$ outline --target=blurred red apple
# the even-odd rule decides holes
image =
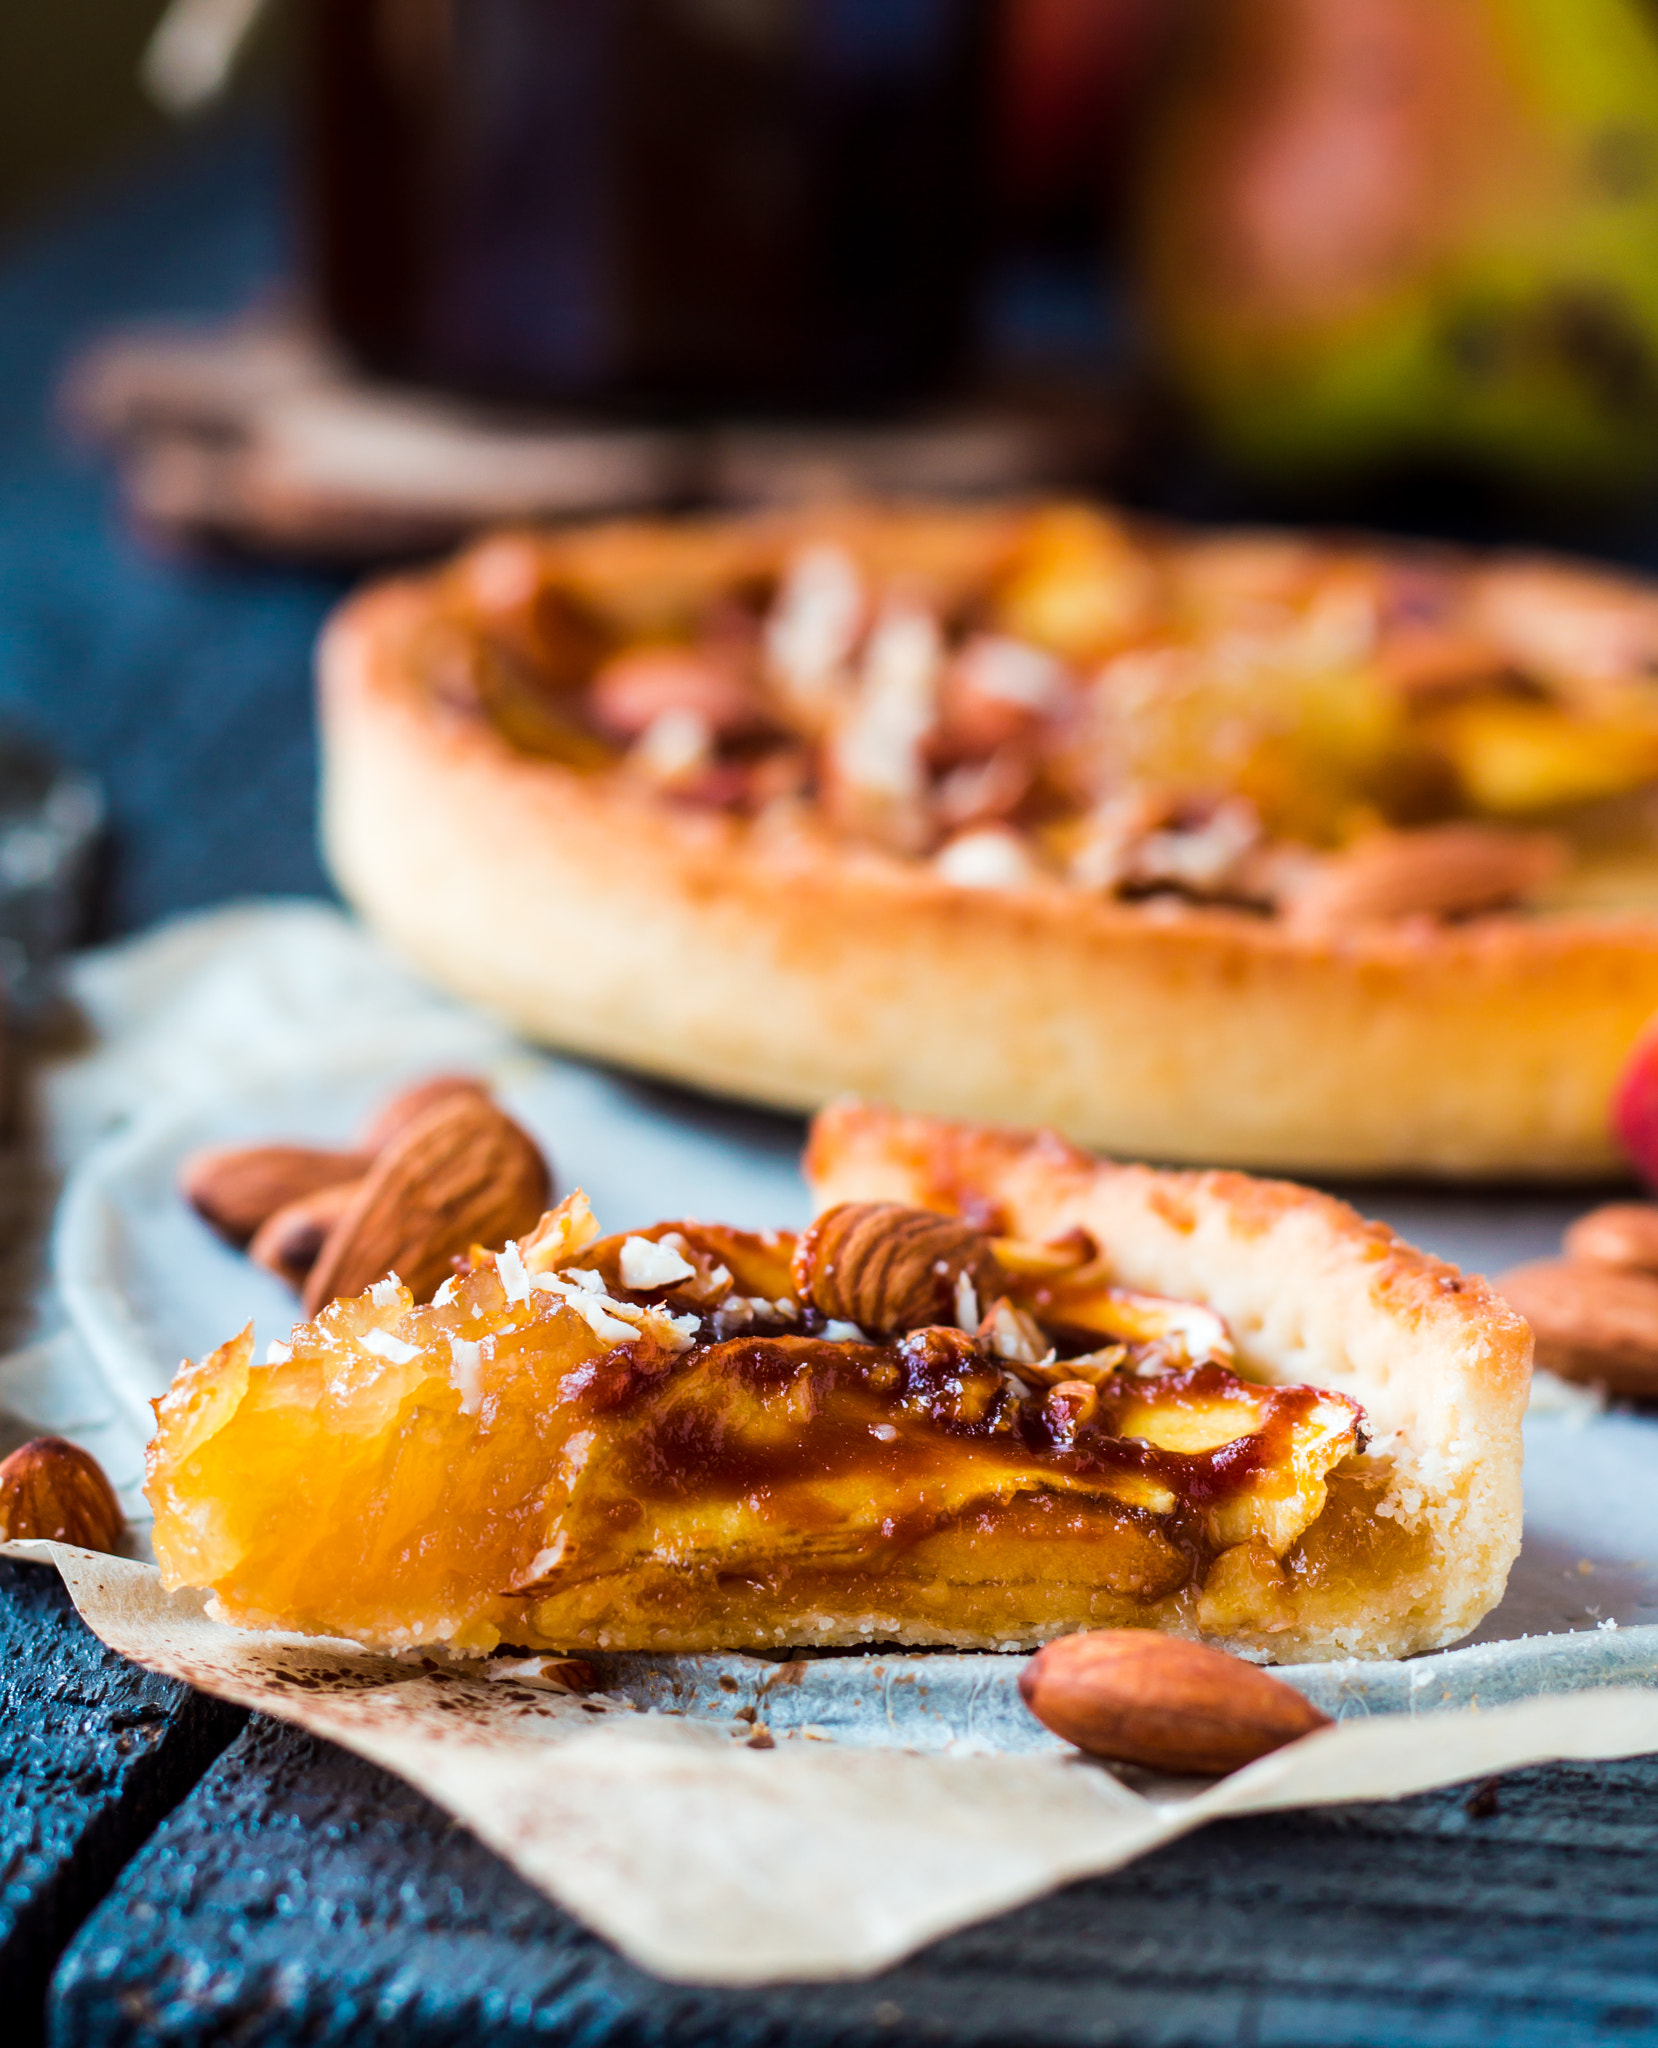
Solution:
[[[1658,1189],[1658,1019],[1653,1020],[1637,1038],[1614,1091],[1612,1118],[1614,1133],[1636,1171],[1650,1185]]]

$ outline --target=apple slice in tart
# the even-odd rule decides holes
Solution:
[[[1455,1639],[1498,1599],[1518,1538],[1519,1423],[1530,1353],[1526,1327],[1488,1293],[1318,1195],[1232,1175],[1163,1174],[1097,1164],[1057,1142],[847,1108],[820,1118],[808,1162],[834,1199],[800,1236],[680,1221],[606,1238],[579,1193],[418,1305],[395,1278],[328,1307],[257,1361],[247,1331],[174,1379],[148,1457],[156,1552],[169,1585],[207,1588],[225,1620],[468,1655],[511,1643],[532,1650],[685,1650],[888,1643],[1006,1649],[1089,1626],[1148,1625],[1283,1658],[1400,1654]]]

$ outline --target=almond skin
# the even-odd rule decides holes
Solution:
[[[1473,824],[1455,824],[1412,831],[1376,833],[1322,863],[1310,880],[1295,893],[1285,913],[1292,929],[1312,935],[1332,935],[1356,925],[1397,920],[1409,916],[1453,917],[1497,910],[1525,900],[1557,875],[1563,860],[1562,846],[1548,835]]]
[[[987,1239],[965,1222],[932,1211],[888,1203],[844,1203],[825,1211],[803,1235],[794,1254],[793,1270],[798,1292],[828,1318],[853,1322],[874,1336],[956,1321],[957,1278],[965,1271],[982,1297],[994,1264]]]
[[[9,1540],[37,1538],[51,1539],[102,1552],[117,1551],[126,1521],[111,1485],[96,1458],[65,1439],[47,1436],[31,1440],[0,1462],[0,1535]]]
[[[1658,1275],[1576,1258],[1538,1261],[1513,1270],[1494,1282],[1496,1289],[1533,1328],[1536,1362],[1566,1379],[1604,1385],[1614,1393],[1639,1397],[1658,1397]]]
[[[372,1158],[401,1136],[406,1129],[440,1102],[457,1093],[467,1093],[489,1100],[487,1085],[475,1077],[449,1074],[436,1076],[405,1089],[385,1103],[362,1130],[359,1143],[361,1152]]]
[[[264,1221],[248,1246],[248,1257],[300,1293],[330,1233],[358,1195],[362,1179],[339,1182],[284,1206]]]
[[[595,726],[613,740],[628,744],[640,738],[657,719],[668,713],[687,713],[699,719],[715,739],[745,738],[764,730],[767,722],[757,697],[731,663],[709,653],[674,647],[643,647],[620,653],[604,665],[595,676],[588,694],[589,713]]]
[[[1588,1213],[1566,1229],[1562,1247],[1570,1260],[1658,1274],[1658,1204],[1622,1203],[1606,1205]]]
[[[1217,1775],[1229,1772],[1329,1724],[1328,1718],[1283,1681],[1218,1650],[1190,1641],[1133,1629],[1088,1632],[1062,1638],[1036,1653],[1020,1676],[1020,1692],[1029,1710],[1050,1730],[1093,1756],[1174,1774]]]
[[[531,1230],[547,1206],[550,1190],[548,1167],[532,1139],[475,1089],[454,1090],[417,1117],[384,1148],[326,1240],[303,1289],[304,1313],[312,1317],[334,1297],[357,1295],[392,1270],[424,1302],[451,1271],[451,1261],[475,1243],[493,1247]]]
[[[365,1153],[283,1144],[204,1149],[189,1156],[179,1169],[179,1187],[187,1200],[217,1233],[238,1247],[245,1246],[268,1217],[284,1207],[329,1186],[361,1178],[372,1162]]]

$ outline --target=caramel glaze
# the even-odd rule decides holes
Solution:
[[[681,1567],[765,1577],[829,1571],[844,1585],[890,1570],[929,1538],[954,1526],[988,1535],[1031,1519],[1098,1535],[1101,1519],[1146,1538],[1139,1551],[1156,1562],[1129,1575],[1155,1599],[1198,1585],[1228,1538],[1216,1532],[1216,1511],[1254,1487],[1281,1482],[1294,1470],[1296,1441],[1321,1403],[1351,1412],[1350,1449],[1360,1420],[1352,1404],[1305,1386],[1257,1386],[1214,1360],[1171,1367],[1155,1346],[1131,1347],[1123,1365],[1082,1401],[1017,1377],[962,1329],[932,1325],[880,1342],[828,1338],[814,1309],[790,1301],[796,1329],[725,1335],[732,1309],[711,1304],[709,1275],[724,1267],[759,1295],[784,1297],[790,1240],[685,1223],[651,1230],[687,1247],[698,1277],[678,1287],[628,1291],[617,1278],[617,1238],[592,1246],[582,1259],[622,1297],[699,1318],[692,1347],[676,1354],[644,1341],[616,1346],[572,1369],[563,1383],[570,1429],[604,1418],[605,1460],[571,1490],[561,1567],[518,1581],[512,1591],[533,1598],[662,1555],[677,1521],[712,1526],[734,1510],[745,1532],[740,1542],[677,1553]],[[1175,1449],[1141,1435],[1151,1414],[1162,1436],[1216,1414],[1237,1416],[1236,1432],[1205,1448]],[[1098,1350],[1098,1334],[1048,1328],[1058,1361]],[[1054,1298],[1047,1288],[1026,1296],[1035,1313]]]

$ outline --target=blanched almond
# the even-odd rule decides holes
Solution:
[[[1144,1629],[1092,1631],[1059,1639],[1034,1655],[1020,1676],[1020,1693],[1031,1712],[1051,1730],[1091,1755],[1175,1774],[1228,1773],[1329,1723],[1327,1717],[1284,1682],[1217,1649]]]

